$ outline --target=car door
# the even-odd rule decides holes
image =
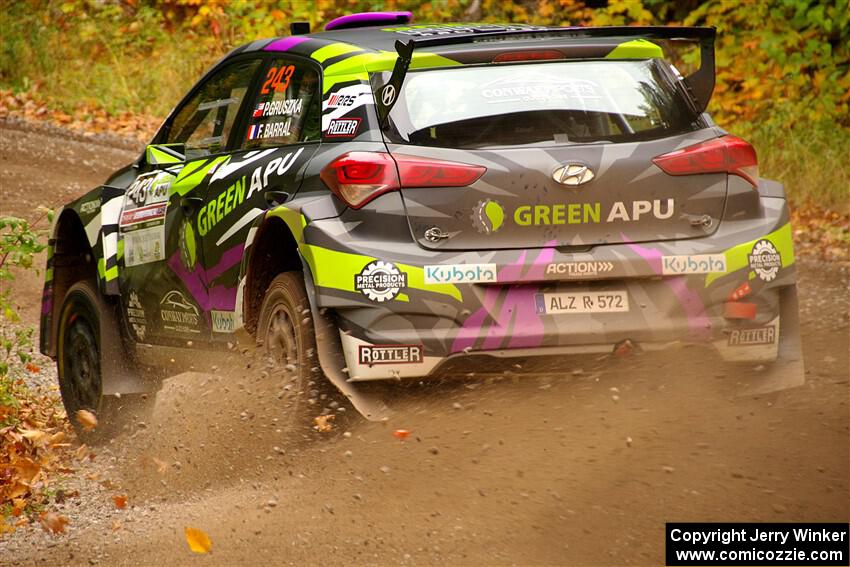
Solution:
[[[299,190],[305,167],[319,146],[321,137],[321,70],[315,63],[290,56],[275,55],[266,59],[244,116],[245,120],[239,131],[240,138],[228,160],[220,165],[209,178],[204,204],[193,217],[192,227],[201,246],[207,290],[212,339],[216,341],[231,341],[235,325],[235,310],[240,266],[248,233],[254,221],[270,207],[285,202]]]
[[[118,228],[119,283],[129,334],[138,342],[185,346],[186,341],[208,341],[211,333],[209,314],[211,302],[205,277],[203,251],[195,244],[191,221],[203,204],[210,175],[216,165],[225,161],[236,134],[239,112],[263,62],[259,57],[239,59],[214,72],[195,88],[188,98],[172,114],[158,140],[174,150],[172,164],[154,165],[150,152],[140,174],[125,193]]]

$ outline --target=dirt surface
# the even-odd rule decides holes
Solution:
[[[569,359],[558,372],[524,378],[471,376],[439,384],[407,386],[393,401],[394,416],[386,423],[370,423],[336,407],[335,430],[321,435],[305,427],[293,433],[283,426],[285,409],[278,400],[287,378],[264,375],[237,358],[233,368],[184,375],[165,382],[153,418],[97,451],[97,457],[64,483],[81,494],[55,505],[70,521],[67,534],[52,536],[37,528],[26,528],[0,539],[0,563],[14,565],[588,565],[663,564],[665,521],[848,521],[850,517],[848,398],[848,275],[845,267],[799,259],[802,329],[808,379],[804,387],[761,398],[734,398],[728,385],[741,378],[685,348],[659,356],[640,356],[622,360]],[[85,191],[136,155],[112,142],[87,141],[0,122],[0,172],[3,213],[27,214],[37,204],[55,205]],[[35,325],[41,279],[25,275],[13,290],[29,321]],[[214,545],[211,555],[192,555],[183,537],[186,525],[207,531]],[[110,496],[128,495],[128,508],[117,511]],[[392,435],[399,428],[413,432],[404,442]],[[317,416],[321,400],[306,413]]]

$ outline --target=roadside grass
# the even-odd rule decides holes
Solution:
[[[847,161],[850,156],[850,131],[830,122],[826,121],[790,128],[781,123],[766,121],[759,123],[742,123],[722,125],[729,131],[750,141],[757,151],[761,176],[782,182],[790,201],[795,205],[812,204],[846,214],[850,205],[850,166]]]

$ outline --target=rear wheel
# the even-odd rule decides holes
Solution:
[[[283,394],[281,398],[285,400],[285,423],[294,428],[299,428],[302,417],[306,412],[307,400],[318,398],[320,374],[314,374],[312,369],[316,367],[316,340],[308,300],[300,272],[284,272],[274,278],[266,291],[260,311],[256,336],[258,350],[272,376],[284,376]]]
[[[60,314],[58,333],[58,352],[57,365],[61,395],[68,416],[81,438],[88,442],[103,440],[116,435],[124,425],[135,420],[146,420],[152,410],[156,393],[120,396],[103,396],[104,373],[127,364],[127,358],[121,343],[120,332],[114,311],[101,297],[92,282],[82,281],[73,285],[66,294]],[[97,416],[97,426],[88,431],[80,422],[77,415],[79,410],[88,410]]]

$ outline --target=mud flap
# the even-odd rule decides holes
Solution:
[[[303,273],[315,329],[317,352],[321,368],[327,378],[350,402],[359,413],[369,421],[379,421],[391,414],[390,410],[382,398],[374,393],[369,393],[349,382],[346,375],[342,370],[346,365],[338,329],[328,317],[320,313],[315,300],[315,287],[309,269],[305,266]]]
[[[798,299],[796,285],[783,288],[780,293],[780,313],[781,327],[777,359],[764,370],[749,380],[742,394],[748,396],[764,394],[796,387],[803,385],[805,381],[805,372],[801,340]]]

